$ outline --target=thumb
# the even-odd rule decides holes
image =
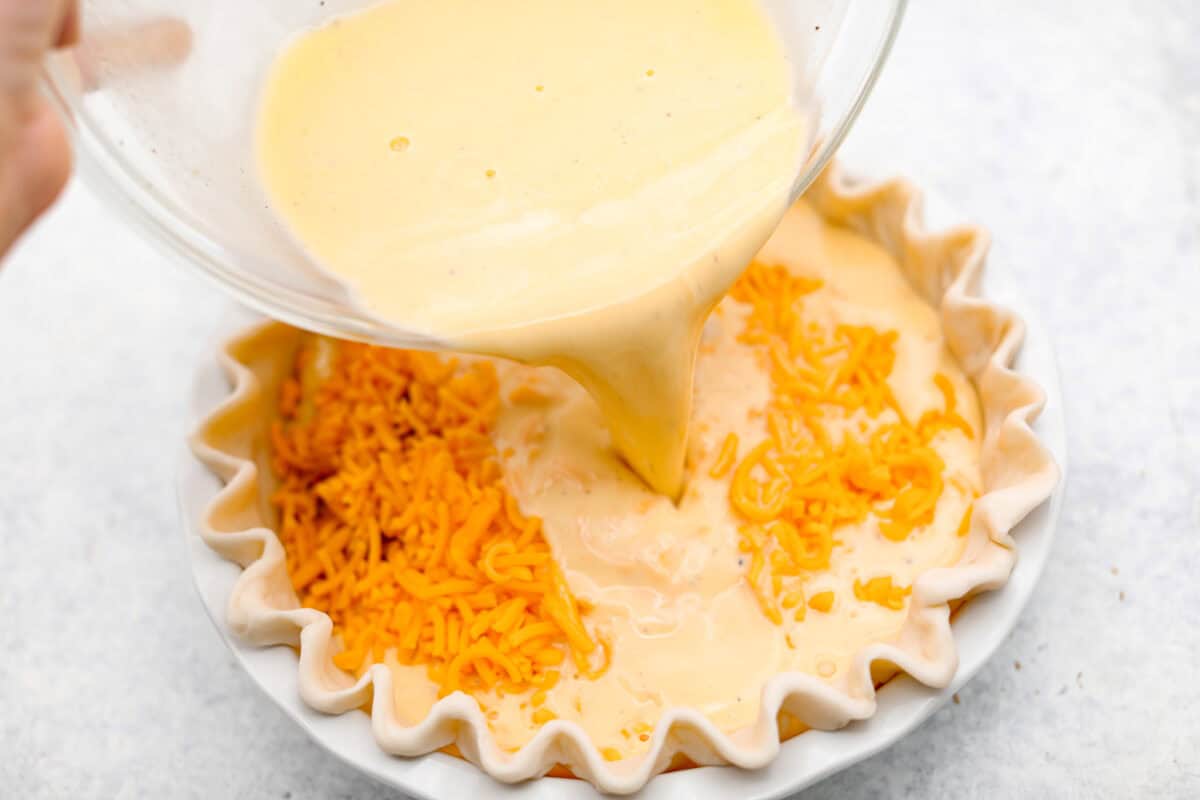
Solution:
[[[0,252],[5,251],[33,220],[53,202],[67,180],[71,163],[69,144],[61,123],[40,93],[39,80],[42,62],[47,52],[61,43],[73,41],[78,31],[77,7],[73,0],[0,0]]]
[[[42,61],[46,53],[55,47],[73,42],[78,33],[78,9],[74,0],[0,0],[0,91],[9,95],[28,94],[36,91]]]

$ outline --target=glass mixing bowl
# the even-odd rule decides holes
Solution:
[[[70,124],[85,181],[154,241],[252,307],[291,324],[329,335],[403,347],[438,348],[438,343],[422,333],[383,324],[355,306],[342,285],[326,276],[294,242],[268,207],[254,164],[253,129],[260,86],[274,56],[295,32],[370,5],[378,0],[326,0],[322,3],[269,0],[82,0],[84,39],[74,50],[51,57],[46,66],[47,88]],[[810,153],[795,177],[793,196],[799,196],[832,157],[861,108],[883,64],[897,30],[906,0],[765,0],[792,57],[798,103],[811,110],[815,127]]]

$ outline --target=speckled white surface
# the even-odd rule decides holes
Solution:
[[[944,711],[898,746],[808,791],[803,799],[937,796],[1184,797],[1200,795],[1200,683],[1195,678],[1200,642],[1200,344],[1200,35],[1200,8],[1188,0],[1082,2],[914,0],[890,66],[843,154],[850,164],[913,175],[992,228],[999,256],[1051,327],[1060,353],[1071,440],[1071,477],[1056,550],[1026,618],[993,662]],[[0,788],[3,797],[381,798],[393,796],[310,744],[239,672],[202,611],[185,569],[175,515],[172,474],[185,428],[186,383],[229,304],[213,290],[164,261],[122,227],[81,187],[77,187],[25,243],[0,274],[0,359],[7,379],[0,389]]]

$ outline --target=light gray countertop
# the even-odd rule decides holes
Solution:
[[[1200,796],[1200,683],[1194,678],[1200,639],[1200,16],[1190,0],[1139,2],[915,0],[886,74],[842,154],[851,165],[913,175],[995,233],[995,268],[1008,270],[1050,326],[1060,357],[1072,452],[1066,502],[1052,560],[1022,622],[989,666],[946,708],[897,746],[812,789],[803,798]],[[80,186],[75,187],[5,265],[0,284],[0,475],[0,796],[27,798],[94,797],[392,797],[314,746],[240,674],[202,610],[187,574],[173,495],[173,474],[185,432],[187,391],[196,360],[207,356],[228,300],[152,252]]]

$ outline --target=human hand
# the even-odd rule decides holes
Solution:
[[[0,255],[4,254],[33,221],[53,203],[67,181],[72,161],[69,141],[61,120],[40,91],[41,65],[47,52],[54,48],[73,44],[78,38],[79,18],[77,0],[0,0]]]

